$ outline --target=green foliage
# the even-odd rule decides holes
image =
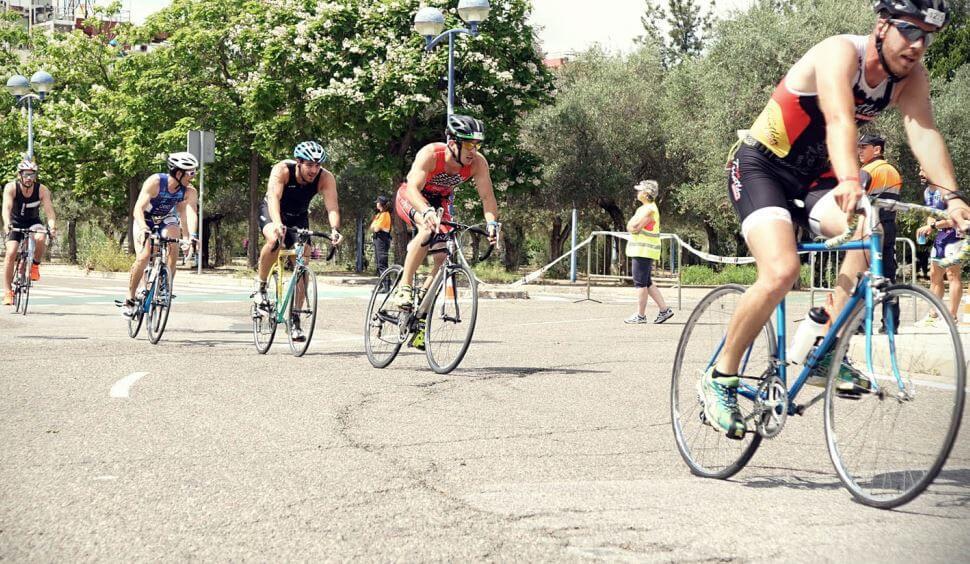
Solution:
[[[109,238],[99,229],[92,227],[87,227],[79,234],[78,251],[78,260],[80,265],[89,270],[113,272],[122,272],[130,270],[134,257],[126,252],[114,241]]]
[[[757,268],[753,265],[726,265],[719,270],[706,265],[689,265],[682,268],[681,280],[684,286],[716,286],[726,284],[732,284],[751,285],[757,280]],[[800,267],[800,282],[803,288],[808,288],[810,281],[810,266],[805,264]]]
[[[509,272],[503,267],[501,263],[495,260],[477,263],[473,267],[474,273],[480,280],[490,283],[511,283],[521,278],[520,274],[513,272]]]
[[[707,2],[706,13],[702,12],[701,2],[697,0],[668,0],[665,5],[655,0],[645,0],[645,14],[640,18],[646,33],[639,42],[660,44],[664,62],[668,66],[674,66],[686,58],[699,55],[704,47],[705,38],[709,35],[716,21],[714,0]],[[666,34],[661,30],[667,29]]]

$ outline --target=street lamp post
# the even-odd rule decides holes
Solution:
[[[460,0],[458,6],[459,16],[468,23],[469,28],[455,28],[443,32],[445,22],[443,14],[438,8],[430,7],[421,8],[414,17],[414,29],[426,39],[426,50],[430,53],[443,39],[448,38],[448,79],[447,84],[448,90],[447,113],[450,117],[454,112],[454,40],[457,35],[464,34],[473,36],[477,35],[479,24],[487,19],[490,9],[489,0]]]
[[[10,77],[6,84],[7,89],[14,96],[16,105],[26,105],[28,113],[28,135],[27,158],[33,161],[33,125],[32,121],[33,101],[41,102],[45,99],[48,92],[53,88],[54,80],[50,74],[42,70],[37,70],[29,80],[24,76],[17,74]]]

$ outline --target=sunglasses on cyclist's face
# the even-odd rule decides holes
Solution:
[[[183,173],[187,176],[191,178],[195,176],[197,174],[197,170],[193,169],[189,169],[187,170],[183,170]]]
[[[476,151],[480,149],[482,143],[481,141],[477,141],[462,140],[460,143],[463,150],[472,151]]]
[[[936,31],[927,31],[912,23],[903,20],[893,19],[889,19],[889,23],[898,30],[901,35],[910,43],[914,43],[924,38],[924,45],[927,47],[932,44]]]
[[[38,174],[37,172],[29,171],[24,171],[20,173],[22,178],[32,180],[37,178]]]

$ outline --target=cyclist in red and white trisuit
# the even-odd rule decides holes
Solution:
[[[452,214],[453,193],[458,186],[469,179],[473,180],[482,202],[490,244],[496,243],[498,209],[486,159],[478,151],[484,139],[484,125],[478,120],[464,115],[450,115],[447,120],[446,143],[433,143],[425,146],[417,154],[406,180],[398,190],[395,203],[396,214],[408,225],[417,229],[417,234],[409,244],[401,280],[396,293],[389,301],[390,308],[409,309],[413,300],[413,282],[416,271],[425,258],[429,247],[425,244],[433,234],[448,231],[448,227],[440,225],[437,209],[443,209],[442,220],[451,221]],[[443,254],[436,254],[433,272],[428,281],[444,260]]]

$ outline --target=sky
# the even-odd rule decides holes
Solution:
[[[597,42],[608,50],[627,52],[633,49],[635,38],[643,33],[640,18],[644,11],[644,0],[533,0],[534,9],[531,20],[533,25],[538,28],[543,50],[550,56],[559,56],[573,52],[580,52]],[[130,10],[133,23],[142,23],[148,15],[168,5],[171,0],[122,0],[124,9]],[[753,0],[715,0],[718,15],[725,15],[732,10],[743,9],[750,5]],[[99,4],[109,0],[98,0]]]

